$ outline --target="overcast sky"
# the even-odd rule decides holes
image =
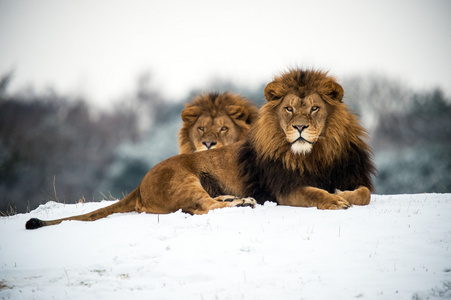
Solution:
[[[13,90],[32,84],[39,90],[50,86],[63,93],[80,93],[99,104],[104,105],[124,94],[133,90],[138,76],[147,70],[153,73],[155,86],[170,98],[182,98],[194,87],[203,87],[214,78],[234,79],[238,84],[251,86],[270,81],[273,76],[292,66],[313,67],[329,70],[340,79],[348,75],[374,72],[391,76],[417,89],[426,89],[440,86],[449,97],[451,93],[451,0],[417,1],[413,0],[343,1],[328,0],[294,1],[251,1],[245,0],[209,1],[163,0],[154,1],[112,0],[0,0],[0,75],[14,70]]]

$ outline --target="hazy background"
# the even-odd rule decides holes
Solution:
[[[242,93],[262,105],[262,88],[276,75],[292,66],[311,67],[330,70],[345,87],[345,100],[359,115],[370,133],[379,169],[376,185],[379,193],[451,192],[450,106],[451,86],[451,1],[113,1],[76,1],[56,0],[42,1],[0,1],[0,211],[32,209],[48,200],[71,202],[121,196],[138,185],[141,177],[154,164],[177,152],[176,137],[183,103],[201,91],[228,90]]]

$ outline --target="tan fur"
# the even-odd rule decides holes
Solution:
[[[26,228],[31,229],[51,225],[55,225],[67,220],[92,221],[102,218],[114,213],[133,212],[133,211],[151,213],[164,214],[174,212],[180,209],[184,212],[192,214],[203,214],[212,209],[239,206],[250,206],[254,207],[256,203],[254,199],[245,197],[243,183],[239,178],[239,173],[237,169],[236,154],[241,143],[191,154],[183,154],[168,159],[157,165],[148,172],[138,187],[123,199],[112,205],[86,214],[50,221],[44,221],[33,219],[27,222]],[[200,177],[202,172],[208,172],[212,177],[220,179],[226,194],[215,197],[211,197],[204,189],[201,184]],[[32,222],[39,222],[39,226],[33,226]]]
[[[227,93],[220,94],[212,93],[196,96],[189,104],[187,104],[181,115],[183,122],[182,127],[179,132],[179,153],[181,154],[207,150],[217,148],[234,143],[245,138],[249,130],[251,125],[258,118],[258,108],[248,100],[239,95]]]
[[[343,91],[334,79],[321,72],[309,71],[304,72],[312,79],[297,80],[295,70],[277,78],[265,88],[265,92],[268,102],[260,111],[260,118],[253,126],[246,140],[220,148],[188,154],[182,154],[165,160],[150,170],[136,189],[122,200],[115,204],[84,215],[66,218],[53,221],[30,220],[26,227],[31,229],[43,226],[57,224],[65,220],[93,221],[113,213],[132,211],[163,214],[180,210],[192,214],[202,214],[216,208],[239,206],[254,206],[256,202],[252,197],[254,192],[249,188],[253,184],[263,184],[263,188],[281,205],[316,207],[320,209],[340,209],[347,208],[353,204],[366,205],[370,200],[371,182],[361,187],[356,186],[354,190],[330,192],[315,186],[307,186],[300,184],[315,172],[332,167],[352,142],[365,151],[370,149],[359,137],[365,133],[355,118],[341,102]],[[306,141],[300,140],[295,143],[311,143],[311,149],[303,154],[292,150],[292,144],[301,135]],[[277,189],[269,183],[265,185],[264,178],[267,174],[272,182],[282,178],[291,178],[278,184],[283,186]],[[293,132],[293,125],[300,126],[309,126],[305,134]],[[282,164],[279,173],[272,173],[272,167]],[[256,157],[246,156],[247,148],[256,153]],[[263,177],[256,181],[251,178],[256,174]],[[269,174],[264,173],[267,165]],[[363,170],[367,173],[373,170]]]

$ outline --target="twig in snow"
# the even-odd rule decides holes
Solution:
[[[67,281],[67,285],[70,285],[69,280],[68,274],[66,269],[64,268],[63,268],[65,272]]]
[[[54,175],[53,185],[55,197],[56,200],[59,204],[59,200],[57,195],[55,182],[56,180],[56,176]]]

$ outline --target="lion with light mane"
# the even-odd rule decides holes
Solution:
[[[181,115],[183,122],[182,126],[179,132],[179,154],[192,153],[217,148],[235,143],[245,138],[249,130],[251,125],[258,117],[258,108],[247,99],[239,95],[228,93],[207,93],[196,97],[189,103],[185,107]]]
[[[179,210],[192,214],[203,214],[214,208],[250,206],[270,200],[282,205],[305,207],[316,207],[320,209],[345,209],[353,205],[369,205],[373,185],[371,177],[375,172],[371,150],[364,140],[366,134],[356,118],[342,101],[343,89],[334,79],[324,72],[312,70],[290,70],[267,85],[265,89],[265,96],[268,102],[260,111],[258,120],[252,127],[246,139],[237,143],[212,150],[180,155],[165,160],[150,170],[137,188],[123,199],[110,206],[82,215],[50,221],[31,219],[26,224],[27,230],[60,223],[67,220],[93,221],[111,214],[124,212],[169,213]]]

